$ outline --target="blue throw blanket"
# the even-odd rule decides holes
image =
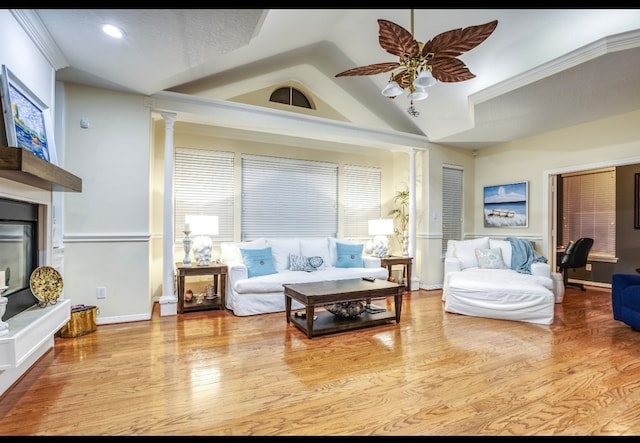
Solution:
[[[531,274],[531,264],[537,262],[547,263],[547,259],[539,253],[535,251],[529,240],[512,237],[508,237],[504,239],[509,241],[512,248],[511,265],[511,269],[515,270],[520,273],[527,274]]]

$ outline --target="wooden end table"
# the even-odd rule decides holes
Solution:
[[[224,310],[225,306],[227,275],[228,270],[227,265],[213,263],[203,266],[194,265],[186,267],[181,263],[176,264],[177,282],[178,308],[178,313],[182,313],[192,311],[198,311],[215,309]],[[184,298],[185,284],[185,278],[194,276],[211,276],[213,280],[213,290],[216,296],[210,300],[205,298],[201,304],[196,303],[195,299],[187,303]]]
[[[342,280],[295,284],[284,284],[286,322],[295,326],[311,338],[315,335],[337,332],[382,324],[395,320],[396,324],[400,322],[404,287],[396,283],[377,279],[372,282],[359,279]],[[354,318],[340,318],[326,310],[316,311],[314,307],[349,301],[366,300],[368,304],[374,298],[389,297],[394,296],[394,312],[387,311],[376,313],[365,312]],[[305,318],[296,317],[291,315],[291,308],[292,300],[296,300],[305,305]]]
[[[381,266],[387,267],[390,279],[392,275],[392,269],[394,265],[403,265],[403,277],[407,282],[406,286],[407,290],[411,291],[411,279],[412,257],[389,256],[381,258]]]

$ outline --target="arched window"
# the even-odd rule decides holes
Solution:
[[[314,109],[309,99],[300,91],[294,88],[290,87],[282,87],[275,90],[271,95],[269,101],[289,105],[307,108],[310,109]]]

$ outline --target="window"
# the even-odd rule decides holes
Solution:
[[[368,232],[368,220],[382,218],[381,209],[381,171],[379,168],[348,166],[345,165],[343,171],[343,213],[344,237],[351,238],[356,238],[369,237]]]
[[[615,167],[561,175],[562,197],[562,240],[565,244],[569,241],[584,237],[594,238],[594,244],[590,253],[590,258],[614,259],[616,254],[615,230],[616,224],[615,192],[616,180]]]
[[[175,178],[174,243],[182,244],[185,215],[214,215],[219,217],[219,235],[211,238],[215,241],[233,241],[233,206],[234,197],[233,188],[234,154],[226,152],[176,147],[175,154]]]
[[[310,109],[314,109],[309,99],[300,91],[294,88],[290,87],[282,87],[275,90],[270,96],[269,101],[289,105],[307,108]]]
[[[442,255],[444,256],[446,252],[448,240],[462,240],[462,213],[463,191],[463,170],[459,167],[443,165],[442,178],[443,185],[442,196],[442,230],[443,234],[442,247]]]
[[[242,155],[242,193],[241,222],[242,240],[251,240],[261,237],[308,237],[337,236],[338,217],[337,206],[338,184],[338,164],[250,155]]]

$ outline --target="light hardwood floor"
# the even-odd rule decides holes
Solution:
[[[224,311],[195,312],[172,317],[160,317],[155,309],[152,321],[98,326],[98,331],[82,337],[55,339],[55,345],[0,401],[0,435],[210,435],[214,436],[397,435],[505,436],[516,435],[640,435],[640,334],[612,318],[610,290],[590,287],[586,292],[568,287],[563,304],[556,304],[556,318],[552,326],[463,316],[443,312],[440,290],[405,293],[401,323],[309,338],[285,322],[284,312],[243,318]]]

